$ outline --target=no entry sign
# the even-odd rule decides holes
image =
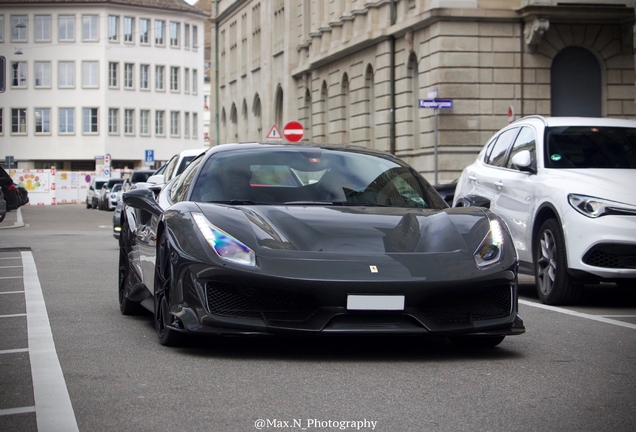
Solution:
[[[291,121],[285,125],[283,130],[283,134],[286,139],[291,142],[298,142],[303,138],[304,132],[303,126],[299,122],[295,121]]]

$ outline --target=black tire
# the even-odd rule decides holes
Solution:
[[[6,213],[1,215],[0,216],[0,222],[1,222],[5,219],[6,215]]]
[[[498,345],[504,340],[505,336],[459,336],[457,337],[451,337],[449,338],[452,344],[459,347],[466,348],[490,348],[494,347]]]
[[[89,200],[87,197],[86,202],[86,207],[87,209],[91,209],[91,205],[89,204]]]
[[[537,293],[541,302],[550,305],[565,305],[575,303],[580,294],[581,286],[568,274],[566,249],[564,237],[562,230],[556,219],[548,219],[541,226],[536,236],[534,247],[534,264]]]
[[[130,248],[125,231],[120,234],[119,272],[118,283],[118,291],[120,312],[124,315],[139,315],[143,310],[140,304],[131,300],[126,297],[126,292],[129,287],[130,289],[130,263],[128,257],[130,250]],[[126,224],[123,228],[127,229]]]
[[[155,269],[154,306],[154,315],[155,327],[158,339],[162,346],[179,346],[183,344],[183,335],[172,327],[179,321],[176,317],[169,313],[172,278],[172,265],[170,261],[170,250],[167,236],[165,232],[161,235],[158,247]]]

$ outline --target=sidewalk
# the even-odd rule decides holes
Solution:
[[[23,227],[24,225],[20,208],[16,209],[18,210],[13,210],[6,213],[5,219],[0,223],[0,230],[7,229]]]

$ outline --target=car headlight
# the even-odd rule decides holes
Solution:
[[[568,202],[575,210],[584,215],[591,218],[597,218],[606,215],[636,215],[636,206],[632,205],[608,200],[589,196],[576,194],[568,194]]]
[[[238,264],[250,266],[255,266],[255,252],[238,240],[231,236],[212,224],[203,214],[193,212],[192,216],[199,230],[218,256],[222,259]]]
[[[490,220],[490,229],[488,233],[477,249],[474,253],[475,260],[478,267],[484,268],[497,263],[502,260],[504,237],[501,224],[498,220]]]

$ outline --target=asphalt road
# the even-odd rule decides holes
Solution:
[[[151,316],[125,317],[119,313],[116,290],[118,247],[111,233],[112,212],[89,210],[80,205],[28,206],[21,209],[23,227],[13,211],[0,226],[0,431],[72,430],[89,431],[301,431],[375,430],[380,431],[632,431],[636,430],[636,290],[619,290],[612,285],[587,287],[579,306],[564,308],[539,308],[531,279],[522,283],[520,311],[528,333],[506,339],[499,347],[487,350],[457,349],[444,340],[420,338],[342,338],[334,339],[230,338],[196,339],[184,348],[162,348],[156,340]],[[38,282],[43,302],[37,302]]]

